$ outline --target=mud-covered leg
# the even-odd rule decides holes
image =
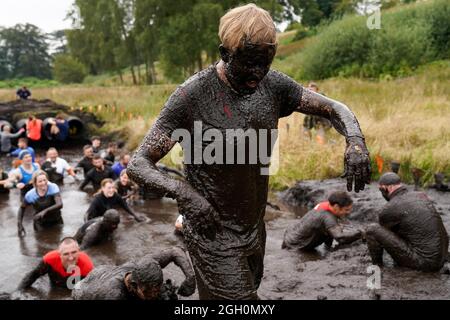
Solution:
[[[408,243],[407,243],[393,232],[378,224],[372,224],[368,226],[366,233],[366,237],[373,264],[378,264],[382,263],[382,259],[383,249],[387,251],[399,266],[407,267],[416,269],[420,268],[421,263],[420,258],[412,249]]]

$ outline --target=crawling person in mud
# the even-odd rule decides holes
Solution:
[[[46,254],[38,265],[24,277],[17,290],[23,290],[32,286],[35,281],[42,276],[48,274],[51,285],[65,288],[72,289],[76,282],[79,281],[85,277],[93,270],[94,266],[88,255],[81,251],[77,242],[74,238],[68,237],[62,239],[57,250],[52,251]]]
[[[302,217],[298,223],[290,226],[285,233],[282,248],[286,249],[313,250],[324,242],[326,246],[331,248],[334,239],[340,244],[348,244],[361,238],[361,230],[344,231],[343,227],[337,220],[346,216],[351,213],[353,201],[348,193],[344,192],[334,192],[328,197],[328,201],[320,203],[312,210]]]
[[[191,296],[195,291],[196,285],[194,272],[190,263],[184,251],[178,247],[174,247],[153,255],[149,254],[138,260],[129,262],[119,266],[110,266],[106,265],[97,267],[87,278],[77,284],[72,292],[72,298],[76,300],[178,300],[177,293],[183,296]],[[173,261],[181,269],[185,276],[185,280],[178,289],[168,280],[164,283],[162,270]]]
[[[117,179],[114,173],[110,167],[104,164],[104,160],[98,155],[94,155],[92,161],[93,167],[87,174],[83,182],[79,185],[79,190],[83,191],[85,187],[91,183],[94,190],[97,191],[101,186],[101,182],[105,179]]]
[[[145,219],[139,216],[131,209],[127,203],[117,192],[114,186],[114,181],[111,179],[104,179],[101,183],[101,188],[98,193],[95,194],[93,199],[85,214],[84,219],[85,222],[95,218],[103,216],[107,211],[107,210],[121,208],[134,218],[138,222],[143,222]]]
[[[114,209],[111,209],[106,211],[102,217],[95,218],[85,222],[83,226],[79,228],[77,232],[74,237],[80,245],[81,250],[85,250],[87,248],[98,244],[111,238],[113,233],[117,228],[120,221],[120,216],[118,211]]]
[[[387,251],[398,266],[429,272],[438,271],[443,267],[448,255],[448,235],[440,215],[427,195],[422,192],[411,192],[402,184],[399,176],[392,171],[381,176],[379,183],[379,189],[383,196],[388,201],[379,214],[379,223],[370,224],[366,229],[366,238],[370,255],[372,259],[372,263],[381,266],[383,265],[383,251]]]
[[[279,118],[299,112],[321,116],[331,120],[335,128],[346,138],[347,146],[345,152],[345,175],[348,189],[363,190],[370,178],[370,161],[364,138],[355,115],[344,104],[306,89],[284,74],[270,70],[277,48],[275,25],[269,13],[253,4],[249,4],[231,10],[221,18],[219,36],[222,43],[219,48],[221,60],[190,78],[173,93],[132,159],[127,171],[134,181],[150,190],[157,190],[166,196],[177,200],[180,213],[184,216],[183,233],[188,251],[192,260],[198,283],[200,299],[258,299],[257,291],[263,275],[266,236],[264,218],[268,192],[269,164],[275,137],[269,143],[267,136],[276,133]],[[181,142],[185,157],[184,161],[186,181],[176,180],[158,170],[156,163],[172,149],[176,142]],[[256,146],[265,151],[267,158],[255,150]],[[218,148],[212,148],[213,142],[222,143]]]
[[[39,170],[33,174],[32,181],[33,189],[27,192],[20,206],[18,214],[18,233],[20,237],[26,236],[26,232],[23,226],[23,219],[27,206],[32,206],[34,210],[33,222],[34,229],[38,230],[42,228],[59,224],[64,224],[61,215],[61,211],[63,204],[58,185],[55,184],[49,181],[46,172]]]

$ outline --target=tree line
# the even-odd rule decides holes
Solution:
[[[157,82],[156,62],[163,72],[166,79],[178,82],[218,58],[218,50],[219,40],[217,35],[220,17],[229,9],[242,4],[242,0],[182,0],[75,0],[68,16],[72,22],[72,29],[54,32],[50,35],[45,35],[35,26],[29,24],[0,29],[0,80],[4,79],[26,77],[49,78],[53,76],[62,82],[81,82],[87,74],[95,75],[114,72],[123,80],[123,71],[129,69],[134,84],[152,84]],[[253,2],[269,11],[277,22],[285,21],[292,22],[300,16],[302,28],[313,28],[324,21],[328,21],[354,11],[360,1],[356,0],[254,0]],[[50,56],[48,42],[49,37],[60,46]]]

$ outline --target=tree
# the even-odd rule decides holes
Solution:
[[[42,79],[47,79],[51,78],[51,68],[50,63],[51,59],[48,50],[47,38],[36,26],[29,24],[19,24],[11,28],[5,28],[0,30],[0,79],[13,78],[34,77]]]
[[[87,75],[86,67],[80,62],[71,56],[66,54],[57,54],[55,58],[53,66],[53,72],[54,78],[58,81],[62,83],[81,83]]]

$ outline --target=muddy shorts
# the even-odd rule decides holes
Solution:
[[[259,232],[257,241],[247,248],[230,248],[226,250],[217,250],[214,248],[224,248],[218,241],[211,241],[208,246],[198,245],[195,242],[187,241],[187,246],[193,265],[196,276],[200,299],[205,300],[258,300],[257,290],[260,284],[263,274],[264,265],[263,263],[265,251],[265,240],[266,236],[264,226]],[[223,234],[221,238],[227,238]],[[230,231],[222,231],[225,233]]]

